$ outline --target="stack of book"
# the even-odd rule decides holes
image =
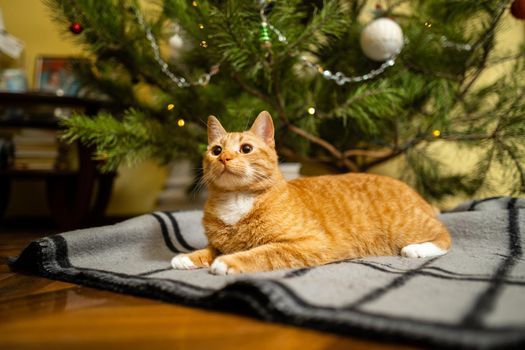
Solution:
[[[35,129],[22,129],[12,137],[12,141],[15,149],[14,156],[13,168],[21,170],[52,170],[57,168],[59,155],[59,143],[57,139],[57,134],[55,130]]]

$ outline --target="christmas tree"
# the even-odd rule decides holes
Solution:
[[[46,0],[55,18],[72,38],[93,54],[90,63],[77,66],[84,82],[111,98],[116,110],[90,118],[78,114],[65,121],[65,139],[95,145],[97,157],[104,159],[105,169],[113,169],[121,163],[151,158],[166,162],[181,156],[198,158],[206,146],[206,118],[211,114],[218,116],[226,130],[244,130],[263,109],[271,112],[276,126],[277,152],[284,158],[322,163],[337,171],[363,171],[396,158],[403,159],[403,177],[429,199],[438,199],[457,193],[472,195],[486,186],[487,176],[494,167],[501,167],[515,194],[525,192],[525,47],[510,48],[508,53],[495,53],[495,35],[501,28],[502,19],[511,9],[515,17],[523,17],[523,1],[470,0],[380,1],[376,4],[365,0],[343,1],[243,1],[165,0],[161,2]],[[459,170],[450,170],[434,150],[444,143],[454,143],[460,151],[475,151],[476,162]],[[512,62],[513,70],[493,83],[481,86],[477,81],[485,69],[503,62]]]

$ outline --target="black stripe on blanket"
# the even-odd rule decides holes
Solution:
[[[508,226],[507,230],[509,239],[509,255],[501,262],[496,271],[489,286],[478,298],[474,303],[470,311],[464,317],[462,324],[474,327],[484,327],[484,317],[491,312],[504,285],[504,281],[507,275],[522,256],[522,249],[520,240],[519,211],[516,205],[517,198],[513,198],[509,201],[508,208]]]
[[[493,197],[490,197],[478,200],[473,200],[467,210],[469,211],[473,211],[476,210],[477,205],[478,205],[485,202],[495,200],[502,198],[501,196],[497,196]]]
[[[172,241],[170,239],[168,231],[166,224],[161,216],[155,213],[150,214],[159,222],[163,238],[164,241],[169,250],[175,253],[179,253],[179,250],[174,246]]]
[[[490,275],[456,273],[437,267],[430,266],[432,267],[425,266],[424,268],[415,270],[407,270],[376,262],[372,262],[356,260],[346,260],[338,262],[332,263],[325,265],[340,264],[355,264],[368,267],[375,270],[391,274],[395,274],[402,275],[408,272],[411,272],[418,275],[447,280],[469,281],[476,282],[492,282],[492,276]],[[282,278],[288,279],[299,278],[319,268],[320,267],[313,267],[301,268],[289,271]],[[521,287],[525,287],[525,280],[519,280],[523,276],[515,276],[517,277],[503,279],[501,283]],[[438,272],[431,271],[433,270]]]
[[[396,278],[386,285],[382,287],[376,289],[365,295],[361,298],[350,305],[345,307],[347,309],[357,309],[366,303],[376,300],[385,295],[389,292],[393,290],[401,287],[405,284],[411,279],[417,276],[418,272],[438,259],[440,256],[428,260],[423,263],[418,267],[414,269],[408,271],[404,273],[400,276]]]
[[[481,281],[486,281],[492,279],[493,274],[466,273],[456,272],[451,271],[440,267],[431,266],[427,267],[417,273],[430,273],[431,275],[435,275],[439,277],[450,277],[453,279],[460,278],[458,279],[467,278],[477,278]],[[351,263],[364,265],[378,267],[378,268],[383,267],[383,271],[391,273],[396,273],[400,274],[408,271],[408,270],[387,264],[373,261],[348,260],[347,263]],[[525,283],[525,276],[513,276],[506,281],[511,282]],[[501,255],[499,256],[507,257],[507,255]]]
[[[284,278],[290,279],[288,278],[294,278],[306,275],[308,273],[315,268],[313,267],[308,267],[304,268],[300,268],[287,272],[284,276]]]
[[[133,275],[89,268],[75,267],[77,266],[72,265],[69,259],[67,244],[66,240],[61,235],[56,235],[49,237],[55,246],[55,257],[54,262],[61,268],[65,270],[69,270],[82,273],[77,275],[78,278],[77,283],[82,283],[88,275],[101,279],[105,279],[108,277],[116,277],[128,279],[132,281],[133,279],[144,280],[146,279]],[[154,281],[161,281],[169,284],[173,283],[178,286],[183,286],[192,290],[202,292],[202,291],[209,292],[214,291],[213,289],[201,287],[180,281],[176,281],[168,279],[147,279]],[[74,283],[75,279],[72,280]]]
[[[173,213],[169,212],[164,212],[168,217],[172,225],[174,232],[175,238],[180,245],[185,249],[188,251],[192,251],[197,249],[193,247],[187,243],[187,242],[182,235],[178,224],[175,217],[174,217]]]
[[[173,270],[173,267],[169,266],[169,267],[157,269],[152,270],[137,274],[137,276],[149,276],[157,273],[164,272],[168,271]]]
[[[452,275],[448,276],[429,271],[434,267],[425,267],[420,270],[412,270],[415,274],[423,276],[432,277],[447,280],[469,281],[478,282],[490,282],[493,280],[491,278],[470,276],[468,275]],[[406,273],[406,271],[392,271],[380,266],[382,264],[375,264],[370,262],[360,261],[347,261],[344,263],[351,264],[356,264],[364,266],[380,271],[392,274],[398,274],[402,275]],[[504,279],[503,283],[516,286],[525,287],[525,281],[514,280],[510,279]]]

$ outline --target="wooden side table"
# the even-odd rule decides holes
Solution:
[[[116,172],[102,173],[97,169],[97,162],[92,159],[92,150],[78,143],[78,170],[26,170],[10,169],[0,170],[0,217],[2,217],[9,202],[11,183],[18,180],[36,180],[45,181],[47,200],[51,215],[59,228],[64,230],[78,228],[88,224],[96,224],[104,215],[109,201]],[[73,97],[64,97],[35,93],[0,93],[0,107],[13,107],[21,110],[42,107],[55,108],[74,108],[82,110],[86,115],[95,115],[101,107],[104,107],[104,102],[88,99]],[[52,116],[40,116],[36,118],[30,113],[23,112],[20,117],[9,119],[0,120],[0,129],[5,128],[42,128],[59,130],[60,126],[57,119]]]

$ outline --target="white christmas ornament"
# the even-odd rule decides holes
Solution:
[[[169,38],[169,44],[171,48],[176,49],[182,49],[184,45],[184,43],[182,38],[179,34],[175,34]]]
[[[398,55],[403,47],[404,41],[403,34],[400,26],[394,21],[388,18],[379,18],[368,24],[363,30],[360,37],[360,45],[365,55],[369,58],[375,61],[385,61]]]
[[[170,56],[171,58],[176,59],[178,58],[185,47],[185,44],[183,38],[178,33],[175,34],[169,38]]]

